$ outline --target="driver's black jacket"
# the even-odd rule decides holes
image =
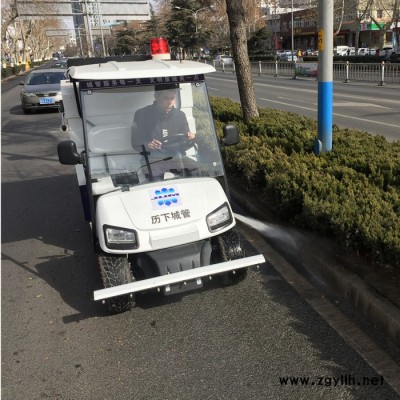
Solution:
[[[181,133],[187,134],[189,131],[189,125],[185,113],[179,109],[173,108],[167,113],[159,108],[155,103],[138,110],[137,110],[134,116],[132,140],[132,145],[134,146],[147,145],[153,138],[161,142],[171,136]]]

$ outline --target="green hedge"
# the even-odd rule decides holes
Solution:
[[[12,67],[10,66],[5,67],[7,68],[1,68],[1,79],[8,78],[6,77],[14,76],[26,71],[26,65],[24,64],[19,64],[21,65],[16,65]],[[45,63],[47,61],[37,61],[33,62],[30,62],[29,65],[31,69],[37,66],[39,66]]]
[[[313,142],[317,135],[316,121],[306,117],[270,109],[260,109],[260,116],[247,126],[243,125],[240,105],[227,99],[213,97],[211,101],[218,133],[222,134],[222,126],[227,123],[235,123],[241,130],[241,141],[239,145],[225,148],[223,152],[226,169],[230,175],[240,177],[244,189],[252,196],[256,196],[267,204],[271,211],[282,219],[337,239],[341,243],[371,257],[376,261],[400,267],[400,141],[389,143],[382,137],[354,130],[333,128],[333,151],[317,156],[313,154]]]
[[[3,79],[12,76],[17,75],[22,72],[26,70],[26,66],[25,64],[21,64],[13,67],[9,66],[1,69],[1,79]]]

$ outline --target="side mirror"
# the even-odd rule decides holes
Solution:
[[[81,157],[79,153],[77,151],[75,142],[74,142],[70,140],[66,140],[59,143],[57,147],[58,156],[59,160],[60,163],[66,165],[75,165],[81,163]]]
[[[239,132],[238,128],[234,125],[225,125],[223,128],[223,136],[220,141],[221,145],[224,146],[229,146],[237,144],[240,141],[239,136]]]

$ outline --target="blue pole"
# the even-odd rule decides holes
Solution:
[[[332,117],[333,81],[333,0],[319,0],[319,16],[318,39],[318,137],[314,144],[314,151],[317,155],[323,152],[327,152],[332,150]]]

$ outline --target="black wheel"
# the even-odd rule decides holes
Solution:
[[[133,282],[135,280],[132,273],[127,256],[113,256],[101,254],[102,255],[98,255],[98,261],[103,282],[104,287],[107,288]],[[110,298],[106,300],[106,304],[109,310],[115,313],[121,313],[129,310],[135,306],[135,299],[134,295],[124,295],[121,296]]]
[[[222,234],[217,237],[217,250],[219,254],[221,261],[229,261],[245,257],[245,250],[243,240],[241,236],[237,230],[234,228],[229,231]],[[240,268],[240,269],[223,274],[219,276],[220,280],[223,285],[232,285],[244,280],[248,272],[247,268]]]

